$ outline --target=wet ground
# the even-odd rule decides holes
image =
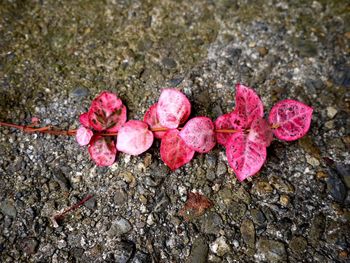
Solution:
[[[193,103],[193,116],[205,115],[214,119],[234,107],[234,84],[240,82],[253,87],[264,101],[266,113],[279,100],[289,98],[300,100],[314,108],[313,121],[308,135],[299,141],[288,143],[275,140],[268,149],[268,159],[260,174],[240,184],[227,164],[223,148],[218,146],[208,154],[199,154],[187,165],[172,173],[160,160],[158,142],[146,153],[134,158],[120,153],[113,167],[99,168],[90,161],[87,150],[80,148],[73,138],[31,134],[5,128],[0,128],[0,262],[349,262],[350,258],[350,134],[349,102],[350,98],[350,5],[345,1],[229,1],[105,1],[0,1],[0,120],[28,125],[33,115],[41,119],[43,125],[54,125],[65,129],[78,127],[78,114],[86,111],[92,99],[102,90],[117,92],[127,106],[129,119],[141,119],[146,109],[158,99],[161,89],[165,87],[180,87]],[[204,215],[185,221],[179,214],[190,191],[197,191],[208,197],[214,204]],[[50,217],[56,212],[78,202],[90,193],[94,197],[63,220],[58,228],[53,227]]]

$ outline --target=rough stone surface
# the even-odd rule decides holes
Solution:
[[[142,119],[147,108],[158,100],[162,87],[175,87],[184,92],[192,103],[192,116],[207,116],[214,120],[234,108],[235,83],[242,83],[254,88],[264,103],[265,116],[277,101],[288,98],[299,100],[313,107],[314,111],[310,130],[305,138],[289,143],[274,140],[268,150],[268,159],[259,174],[241,183],[236,180],[232,169],[228,166],[223,147],[217,146],[209,154],[197,154],[187,166],[172,172],[160,161],[158,140],[145,154],[133,157],[119,153],[115,164],[110,167],[96,167],[90,159],[86,148],[78,146],[74,138],[26,133],[10,128],[0,127],[0,262],[191,262],[196,255],[204,262],[299,262],[306,260],[317,262],[349,262],[350,210],[349,150],[350,146],[349,90],[350,84],[350,18],[348,1],[302,0],[231,1],[227,0],[165,1],[67,1],[20,1],[2,0],[0,7],[0,121],[30,125],[32,117],[38,117],[42,126],[49,125],[67,130],[77,128],[79,115],[87,110],[92,99],[104,89],[117,93],[127,107],[129,119]],[[188,222],[179,215],[189,191],[201,192],[213,202],[213,206],[201,216]],[[54,227],[50,218],[55,214],[77,203],[91,193],[95,198],[69,213]]]

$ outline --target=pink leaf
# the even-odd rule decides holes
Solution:
[[[304,136],[309,130],[312,116],[313,109],[310,107],[298,101],[288,99],[279,102],[273,106],[269,115],[269,122],[272,126],[277,127],[273,132],[277,138],[287,141],[291,141],[296,140]]]
[[[92,128],[98,131],[117,132],[122,125],[126,122],[126,107],[122,103],[122,102],[115,94],[105,91],[93,100],[88,114],[90,124]]]
[[[87,128],[90,128],[90,124],[88,114],[89,116],[88,112],[86,112],[84,113],[79,116],[79,120],[82,125]]]
[[[253,120],[263,116],[264,115],[263,110],[263,104],[261,100],[255,92],[254,90],[248,87],[241,84],[237,84],[236,87],[236,103],[235,112],[244,120],[245,124],[244,123],[244,128],[249,128]]]
[[[160,124],[164,127],[172,129],[177,128],[180,124],[185,122],[188,118],[190,114],[191,110],[191,105],[189,101],[185,95],[179,91],[175,89],[163,89],[158,102],[157,110],[157,114]]]
[[[93,133],[90,129],[83,127],[85,126],[80,126],[77,130],[76,135],[76,139],[79,145],[83,146],[88,145],[93,135]]]
[[[263,145],[267,147],[269,146],[273,138],[273,134],[272,130],[270,126],[266,120],[262,118],[258,118],[253,121],[249,132],[248,137],[249,140]]]
[[[173,129],[167,131],[164,135],[161,141],[160,151],[161,157],[165,164],[170,167],[170,169],[174,170],[182,166],[187,163],[193,158],[195,151],[188,147],[184,141],[183,141],[179,135],[179,131],[177,129]]]
[[[206,153],[210,151],[214,147],[216,143],[214,125],[210,118],[204,117],[196,117],[189,120],[179,134],[179,136],[183,139],[187,146],[189,146],[193,150],[202,153]]]
[[[148,125],[145,122],[136,120],[130,120],[123,125],[120,129],[118,133],[117,142],[117,149],[122,152],[132,155],[138,155],[148,150],[151,146],[153,142],[154,137],[152,132],[148,129]]]
[[[147,123],[150,127],[151,129],[156,128],[162,128],[164,127],[160,125],[157,115],[157,103],[155,103],[146,111],[143,121]],[[155,137],[161,139],[165,133],[165,131],[162,131],[158,132],[153,132]]]
[[[242,181],[251,176],[255,174],[260,170],[266,159],[266,147],[261,144],[256,143],[249,140],[247,135],[244,134],[244,132],[239,132],[233,134],[230,138],[226,146],[226,153],[229,164],[234,171],[239,181]]]
[[[95,162],[97,166],[109,166],[113,164],[114,163],[117,151],[113,139],[110,137],[94,136],[90,142],[90,144],[88,150],[91,157]]]
[[[243,130],[245,123],[243,119],[239,116],[238,116],[236,112],[232,112],[223,115],[217,118],[215,122],[215,129],[218,130],[229,130],[227,129],[234,130]],[[226,145],[228,140],[232,134],[230,133],[216,132],[216,138],[219,144],[223,145],[224,146]]]

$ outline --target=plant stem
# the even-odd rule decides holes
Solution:
[[[1,122],[0,121],[0,126],[13,128],[21,130],[28,133],[43,133],[55,135],[75,136],[77,130],[63,130],[55,129],[55,128],[51,126],[39,127],[37,128],[29,126],[19,125],[9,123]],[[217,133],[234,133],[239,132],[239,130],[231,129],[218,129],[214,131]],[[152,128],[151,131],[154,132],[158,132],[170,130],[167,128]],[[117,136],[118,133],[101,133],[98,135],[105,136]],[[278,125],[272,125],[270,128],[275,129],[279,127]],[[179,131],[183,128],[179,127],[178,129]]]
[[[58,214],[53,217],[54,220],[59,221],[63,219],[66,214],[70,212],[75,210],[81,206],[93,197],[93,195],[89,195],[87,196],[79,202],[69,207],[62,212]]]

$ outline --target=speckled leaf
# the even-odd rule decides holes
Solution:
[[[248,137],[249,140],[263,145],[267,147],[269,146],[273,138],[273,133],[271,128],[269,124],[266,120],[262,118],[258,118],[253,121],[249,132]]]
[[[279,102],[273,106],[269,115],[269,122],[272,126],[277,127],[273,132],[277,138],[287,141],[291,141],[296,140],[304,136],[308,131],[310,127],[313,109],[310,107],[298,101],[288,99]]]
[[[215,129],[218,130],[228,130],[226,129],[235,130],[242,130],[244,125],[244,120],[240,117],[235,112],[231,112],[223,115],[217,118],[215,122]],[[232,134],[228,133],[216,132],[216,138],[218,143],[224,146],[226,145],[228,140]]]
[[[160,150],[161,158],[167,166],[174,170],[182,166],[187,163],[193,158],[195,151],[188,147],[184,141],[183,141],[179,135],[179,131],[177,129],[173,129],[166,132],[163,137],[161,141],[161,145]]]
[[[266,147],[261,144],[256,143],[249,140],[247,135],[243,132],[239,132],[233,134],[230,138],[226,146],[226,153],[229,164],[234,171],[239,181],[242,181],[251,176],[255,174],[260,170],[266,159]]]
[[[122,125],[126,122],[126,107],[123,105],[121,100],[114,94],[110,92],[104,91],[97,97],[93,100],[88,114],[90,124],[92,128],[98,131],[117,132]]]
[[[258,118],[263,117],[264,113],[263,112],[263,104],[261,100],[255,92],[255,91],[248,87],[241,84],[237,84],[236,87],[236,103],[235,110],[236,114],[240,116],[244,121],[244,128],[249,128],[253,120]]]
[[[77,130],[76,135],[76,139],[79,145],[83,146],[88,145],[93,135],[93,133],[90,129],[83,127],[85,126],[80,126]]]
[[[138,155],[148,150],[151,146],[153,142],[154,137],[152,132],[148,129],[148,125],[145,122],[136,120],[130,120],[123,125],[120,129],[118,133],[117,142],[117,149],[122,152],[132,155]]]
[[[163,89],[158,102],[157,110],[157,114],[160,124],[164,127],[171,128],[169,129],[177,128],[180,124],[185,122],[188,118],[190,114],[191,110],[191,105],[189,101],[185,95],[179,91],[175,89]]]
[[[216,142],[215,136],[214,125],[210,118],[204,117],[196,117],[189,120],[179,134],[186,144],[188,146],[193,150],[202,153],[207,153],[215,146]]]
[[[157,103],[155,103],[146,111],[143,121],[147,123],[150,127],[151,129],[156,128],[162,128],[164,127],[160,125],[157,115]],[[165,133],[165,131],[161,131],[159,132],[153,132],[154,136],[157,138],[161,139]]]
[[[84,113],[79,116],[79,120],[82,125],[87,128],[91,128],[88,115],[88,112],[86,112]]]
[[[115,160],[117,152],[113,139],[110,137],[95,136],[91,139],[88,150],[91,157],[95,162],[97,166],[109,166],[113,164]]]

